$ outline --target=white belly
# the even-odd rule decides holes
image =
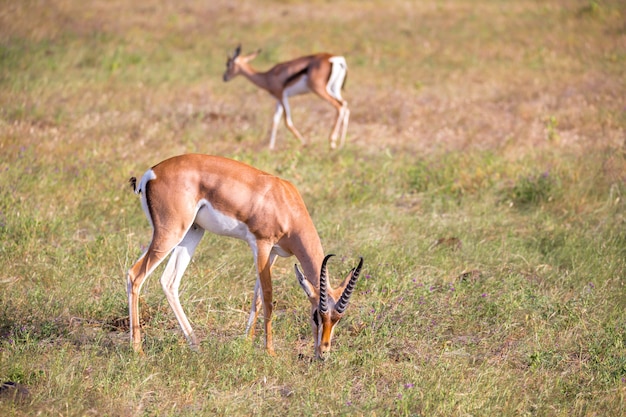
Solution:
[[[310,91],[308,85],[308,76],[304,75],[299,78],[296,82],[288,87],[283,91],[283,95],[288,97],[307,93]]]
[[[195,224],[208,231],[218,235],[236,238],[247,242],[252,250],[256,263],[257,259],[257,241],[255,235],[251,232],[246,224],[234,218],[224,214],[215,208],[206,200],[202,200],[199,204],[200,208],[197,213],[195,220]],[[292,256],[292,254],[278,245],[273,245],[272,252],[279,256],[284,257]]]
[[[195,223],[206,230],[216,234],[237,238],[245,241],[249,243],[256,240],[255,236],[250,232],[246,224],[236,219],[222,213],[213,207],[210,202],[203,200],[200,203],[201,206],[196,215]]]

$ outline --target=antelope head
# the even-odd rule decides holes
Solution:
[[[227,56],[226,69],[223,75],[223,81],[227,82],[228,81],[241,73],[241,65],[246,65],[250,61],[256,57],[261,51],[261,49],[257,50],[257,51],[247,55],[241,57],[241,45],[238,45],[234,51],[232,55]]]
[[[296,263],[295,268],[296,277],[311,302],[311,314],[310,319],[315,345],[315,353],[316,357],[323,360],[330,351],[334,328],[344,315],[363,264],[363,258],[361,258],[357,267],[352,269],[343,281],[339,287],[332,289],[328,281],[326,264],[330,257],[335,256],[331,254],[326,256],[322,263],[319,281],[319,290],[303,275]]]

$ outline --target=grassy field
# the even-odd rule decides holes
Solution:
[[[618,0],[241,1],[160,1],[0,0],[0,382],[14,381],[24,390],[14,400],[9,389],[0,392],[0,415],[125,416],[268,415],[533,416],[616,416],[626,414],[626,6]],[[261,323],[253,343],[243,337],[254,284],[253,258],[244,242],[206,235],[181,285],[181,302],[202,341],[199,353],[190,351],[159,285],[160,268],[144,286],[141,305],[146,356],[137,356],[130,348],[125,273],[150,241],[150,227],[126,181],[167,157],[190,151],[233,157],[292,181],[302,193],[327,252],[339,255],[329,266],[334,281],[340,279],[362,255],[366,264],[346,316],[337,328],[330,360],[314,361],[307,302],[293,275],[294,258],[278,260],[274,269],[276,358],[265,355]],[[353,109],[346,147],[330,152],[327,139],[334,115],[330,105],[310,95],[292,99],[293,121],[310,143],[305,149],[281,125],[274,153],[267,150],[274,101],[243,78],[222,82],[226,56],[240,42],[245,52],[264,49],[253,65],[260,69],[303,54],[325,50],[346,56],[350,70],[344,95]]]

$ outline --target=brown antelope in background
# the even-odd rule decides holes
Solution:
[[[228,57],[223,78],[225,82],[240,74],[244,76],[257,86],[269,92],[277,101],[276,109],[274,114],[269,148],[274,149],[278,124],[284,113],[286,127],[305,145],[305,141],[292,122],[288,98],[297,95],[312,92],[330,103],[337,110],[337,117],[329,139],[331,149],[337,148],[336,141],[341,133],[340,147],[344,144],[350,113],[347,103],[341,96],[341,90],[345,82],[347,71],[347,66],[345,58],[327,53],[320,53],[303,57],[277,64],[266,72],[258,72],[248,63],[259,54],[260,50],[242,57],[240,44],[235,50],[232,56]]]
[[[180,304],[178,290],[181,279],[205,231],[244,240],[252,250],[257,272],[252,305],[246,331],[251,339],[254,335],[255,326],[261,303],[264,308],[266,348],[269,354],[274,355],[271,320],[273,304],[272,297],[271,267],[277,256],[286,257],[295,255],[302,267],[302,271],[295,265],[296,276],[311,304],[310,321],[314,339],[316,357],[323,358],[330,349],[334,326],[343,316],[363,264],[363,258],[336,289],[331,288],[327,280],[326,264],[330,255],[325,257],[319,236],[299,192],[291,183],[240,162],[216,156],[188,154],[167,159],[148,170],[138,182],[134,177],[129,179],[136,194],[140,194],[142,207],[153,229],[152,240],[147,250],[129,270],[127,277],[131,340],[134,349],[140,353],[142,344],[139,319],[139,293],[147,277],[171,253],[170,259],[161,278],[161,284],[167,299],[192,349],[198,348],[198,341]]]

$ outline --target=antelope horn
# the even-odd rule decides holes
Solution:
[[[326,264],[330,257],[335,256],[332,254],[328,254],[324,259],[322,263],[320,275],[320,283],[319,294],[320,298],[319,303],[319,311],[323,313],[328,312],[327,295],[327,271]]]
[[[234,59],[240,55],[241,51],[241,44],[239,44],[236,48],[233,55],[232,59]]]
[[[335,309],[339,314],[343,314],[348,304],[350,298],[353,291],[361,269],[363,264],[363,259],[364,258],[360,257],[360,261],[357,267],[351,271],[351,276],[348,283],[345,288],[339,300],[336,305]]]

